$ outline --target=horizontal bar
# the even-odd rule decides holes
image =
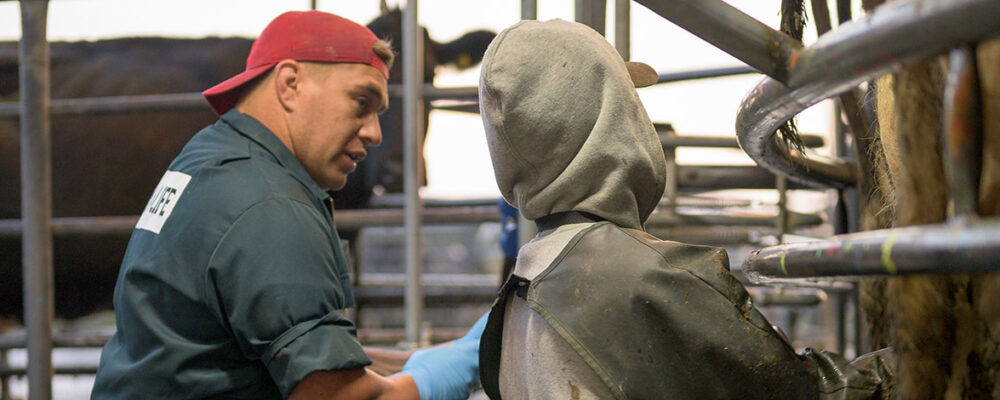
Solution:
[[[67,99],[51,99],[51,116],[82,115],[133,112],[160,111],[195,110],[200,109],[209,110],[208,106],[200,93],[180,93],[170,94],[99,97]],[[0,104],[0,118],[9,118],[18,117],[20,113],[18,103],[6,102]]]
[[[132,112],[169,111],[209,109],[200,93],[176,93],[166,94],[98,97],[65,99],[51,99],[51,116],[102,114]],[[744,66],[685,71],[660,74],[658,83],[666,83],[753,73],[757,73],[754,69]],[[459,100],[476,101],[478,97],[478,87],[451,87],[439,88],[426,83],[422,88],[422,95],[425,100]],[[20,102],[0,102],[0,118],[13,118],[20,116]],[[436,109],[478,113],[478,104],[444,104]],[[402,87],[398,85],[388,85],[389,96],[402,98]]]
[[[792,55],[802,47],[801,43],[787,35],[775,30],[720,0],[637,0],[637,2],[682,28],[692,33],[759,71],[782,81],[787,74],[787,66]]]
[[[96,217],[84,217],[52,218],[53,235],[86,234],[130,234],[138,221],[138,216],[100,216]],[[428,224],[465,223],[478,223],[501,220],[497,206],[475,206],[473,207],[429,207],[424,212],[423,221]],[[337,210],[334,215],[337,227],[342,230],[351,230],[369,226],[402,226],[403,209],[367,209],[365,210]],[[0,221],[0,237],[19,236],[22,229],[21,219],[5,219]]]
[[[744,98],[737,116],[736,130],[741,146],[759,165],[797,181],[817,186],[843,187],[855,183],[857,170],[854,163],[792,153],[775,139],[776,128],[799,112],[824,99],[851,89],[863,82],[900,69],[904,66],[963,44],[1000,36],[1000,0],[957,0],[951,1],[907,0],[884,4],[862,19],[843,24],[836,30],[823,35],[812,45],[795,53],[790,60],[787,80],[765,78]]]
[[[689,192],[696,191],[705,191],[731,189],[774,189],[776,176],[771,172],[756,166],[717,166],[695,165],[679,165],[678,170],[678,186],[681,190]],[[801,184],[789,183],[789,189],[805,189],[810,187]]]
[[[500,279],[498,275],[496,287],[459,287],[425,286],[422,290],[425,306],[453,306],[457,304],[472,304],[477,303],[488,306],[496,297]],[[363,306],[402,306],[404,302],[404,293],[405,287],[399,286],[361,286],[353,289],[356,302]]]
[[[753,299],[754,305],[763,307],[774,306],[813,306],[825,301],[828,297],[826,292],[820,289],[803,288],[765,287],[751,287],[746,289]]]
[[[660,139],[661,144],[664,148],[689,147],[728,148],[739,148],[739,144],[736,136],[674,136],[661,134]],[[822,147],[825,143],[824,137],[817,135],[801,135],[805,146],[811,148]]]
[[[988,219],[964,224],[956,223],[918,226],[872,231],[836,236],[828,240],[780,245],[758,250],[752,253],[743,263],[742,270],[753,283],[768,283],[775,279],[833,277],[871,275],[986,272],[1000,270],[1000,219]]]
[[[84,348],[103,347],[113,332],[97,332],[57,332],[53,334],[53,347],[68,348]],[[21,348],[25,348],[26,342],[26,337],[24,332],[18,333],[11,333],[0,335],[0,350],[4,350]]]
[[[102,114],[132,112],[193,110],[209,110],[208,105],[200,93],[177,93],[173,94],[165,94],[59,99],[51,99],[51,116]],[[426,100],[443,99],[476,99],[478,95],[478,87],[437,88],[430,84],[424,84],[423,89],[423,96]],[[0,102],[0,118],[13,118],[20,116],[20,102]],[[388,89],[391,96],[396,97],[401,97],[402,91],[400,85],[390,85]]]
[[[452,273],[426,273],[422,275],[422,281],[425,286],[452,287],[487,287],[496,289],[500,283],[499,278],[496,273],[490,274]],[[401,286],[405,285],[405,274],[401,273],[363,273],[355,281],[355,286]]]
[[[57,365],[53,367],[55,375],[95,375],[98,367],[97,365],[78,364],[80,365]],[[0,366],[0,378],[4,378],[12,376],[22,376],[26,375],[26,367],[20,367]]]
[[[422,224],[478,223],[500,221],[499,209],[495,206],[473,206],[471,207],[431,207],[423,208],[421,215]],[[363,209],[359,210],[335,210],[334,215],[336,227],[341,230],[355,230],[371,226],[403,226],[405,213],[403,209]]]
[[[732,67],[725,67],[699,70],[683,71],[667,73],[662,73],[658,74],[658,79],[657,84],[670,83],[683,81],[724,77],[748,74],[756,74],[760,72],[750,66],[734,66]]]
[[[758,214],[754,215],[741,210],[714,212],[699,212],[695,210],[685,210],[679,208],[674,212],[658,212],[651,215],[647,221],[647,227],[684,226],[724,226],[728,227],[739,226],[763,226],[772,227],[776,225],[776,215]],[[818,215],[789,212],[789,219],[788,224],[790,228],[819,225],[825,222]]]

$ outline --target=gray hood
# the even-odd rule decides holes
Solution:
[[[497,183],[504,198],[532,220],[557,212],[578,211],[591,213],[625,227],[640,229],[660,199],[664,190],[666,165],[660,142],[635,90],[625,63],[611,45],[600,35],[585,25],[559,20],[545,21],[522,21],[500,33],[485,52],[479,88],[480,106]]]

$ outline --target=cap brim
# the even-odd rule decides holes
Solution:
[[[638,88],[650,86],[658,82],[658,75],[654,69],[645,63],[637,62],[626,62],[626,67],[634,86]]]
[[[224,114],[234,107],[238,101],[245,84],[251,81],[272,68],[274,64],[268,64],[248,69],[202,92],[203,96],[216,114],[220,116]]]

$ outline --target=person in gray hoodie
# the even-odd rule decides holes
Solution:
[[[800,356],[753,306],[745,288],[729,273],[727,253],[722,249],[659,240],[642,229],[664,192],[666,166],[661,144],[634,87],[656,83],[656,72],[642,63],[626,63],[601,35],[579,23],[556,21],[521,21],[498,35],[485,53],[479,86],[480,106],[497,183],[505,200],[538,225],[538,235],[520,249],[514,270],[493,307],[480,347],[480,374],[485,391],[492,399],[631,398],[711,399],[798,399],[817,398],[825,388],[817,368],[830,358]]]

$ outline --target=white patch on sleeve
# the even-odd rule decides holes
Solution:
[[[186,174],[174,171],[167,171],[157,186],[147,205],[143,211],[137,224],[135,229],[144,229],[152,232],[158,234],[177,203],[190,180],[191,176]]]

